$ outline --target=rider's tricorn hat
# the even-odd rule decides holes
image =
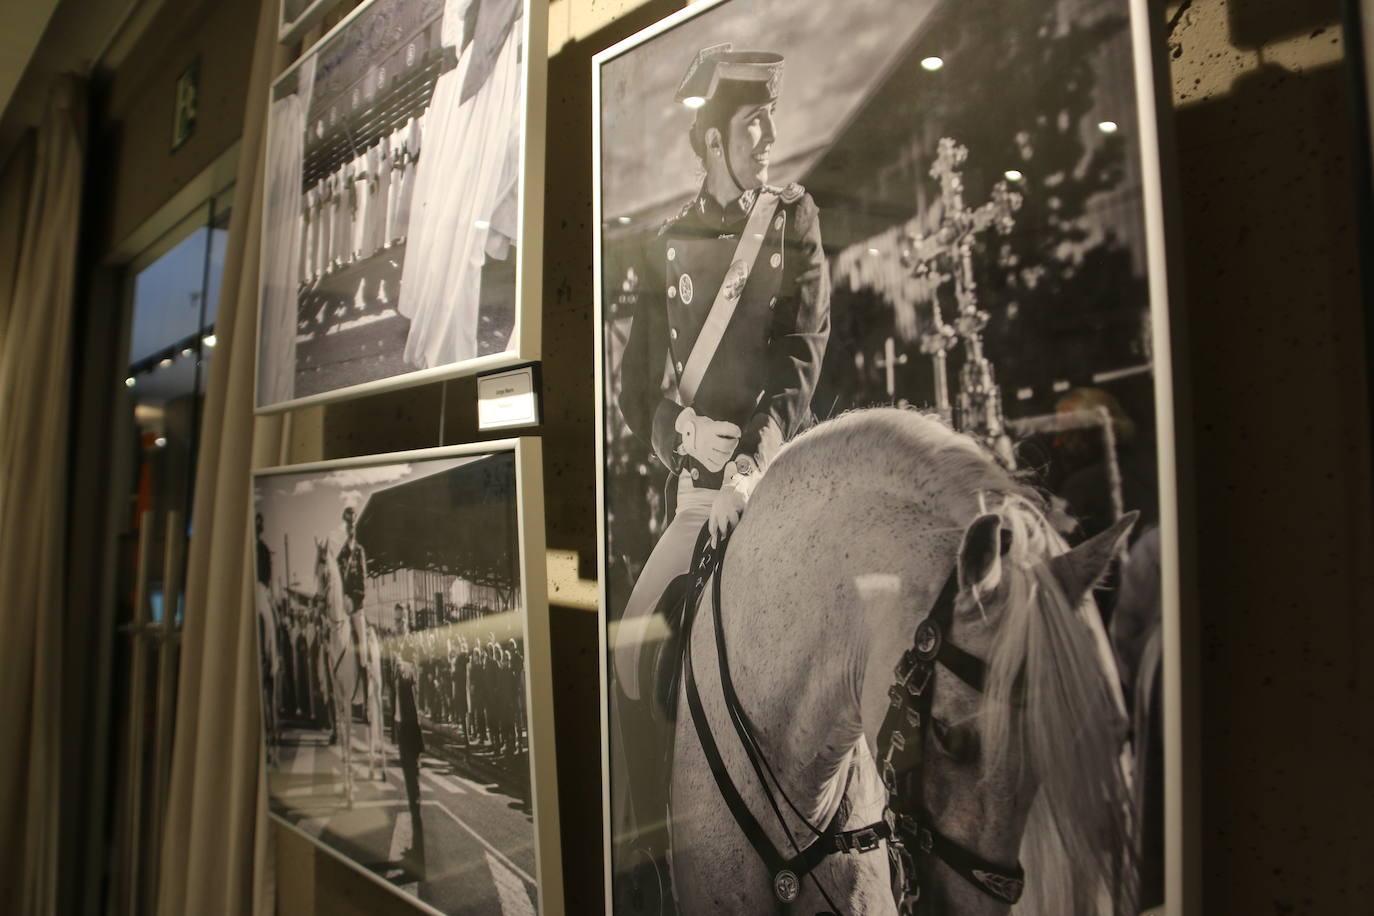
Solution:
[[[723,43],[700,50],[691,63],[675,94],[676,101],[698,108],[709,102],[730,102],[737,106],[768,103],[778,98],[784,61],[783,55],[761,51],[733,51],[731,43]]]

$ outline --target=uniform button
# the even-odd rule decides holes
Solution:
[[[770,310],[774,309],[776,305],[777,301],[777,297],[771,297],[768,306]]]
[[[695,481],[699,479],[700,475],[700,471],[696,468],[691,468],[690,473],[691,479]]]
[[[683,370],[683,365],[681,361],[675,363],[676,372],[681,373]]]
[[[676,255],[675,248],[669,247],[667,250],[667,259],[671,261],[674,260]]]
[[[677,290],[675,286],[669,286],[667,294],[670,299],[676,298],[677,294]]]
[[[675,340],[678,338],[678,332],[676,328],[670,328],[670,339]]]
[[[770,258],[770,265],[775,269],[780,266],[782,259],[780,253],[774,252]]]
[[[776,218],[774,222],[774,229],[780,230],[783,226],[784,218],[780,213]]]

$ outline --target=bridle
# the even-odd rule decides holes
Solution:
[[[729,536],[724,534],[712,548],[704,531],[694,553],[684,635],[684,690],[698,739],[723,800],[770,874],[773,894],[783,905],[794,903],[808,874],[834,913],[840,912],[812,872],[829,854],[852,852],[859,854],[877,850],[886,840],[894,868],[900,869],[900,881],[894,874],[893,889],[899,912],[907,916],[930,913],[930,872],[937,859],[985,895],[1007,905],[1016,903],[1024,888],[1024,872],[1019,863],[1009,866],[991,862],[940,833],[926,809],[924,795],[924,751],[930,728],[935,667],[943,666],[981,694],[986,677],[986,664],[948,640],[958,588],[957,570],[951,571],[930,613],[917,628],[912,643],[895,668],[896,679],[888,692],[890,703],[877,737],[877,763],[889,798],[882,820],[857,829],[840,830],[851,811],[847,788],[834,816],[822,831],[810,823],[789,800],[762,750],[732,682],[720,609],[720,573]],[[712,583],[712,613],[722,694],[729,717],[771,809],[791,847],[792,854],[777,849],[745,802],[726,768],[704,712],[693,668],[691,638],[694,608],[709,578]],[[815,836],[804,848],[799,845],[782,814],[779,797]]]

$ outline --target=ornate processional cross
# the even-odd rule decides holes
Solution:
[[[984,353],[982,335],[990,316],[979,307],[971,254],[978,235],[990,229],[1004,236],[1014,228],[1014,215],[1023,198],[1003,180],[993,186],[990,201],[972,210],[964,204],[961,170],[968,154],[967,148],[947,136],[939,141],[937,158],[929,174],[940,182],[942,210],[939,225],[933,232],[912,239],[911,261],[917,276],[930,277],[936,287],[953,280],[957,312],[953,326],[945,323],[938,297],[932,294],[932,322],[919,341],[921,352],[930,356],[934,364],[936,404],[942,415],[956,427],[981,439],[1012,467],[1013,460],[994,369]],[[965,361],[960,374],[956,414],[950,404],[945,355],[958,341],[963,341]]]

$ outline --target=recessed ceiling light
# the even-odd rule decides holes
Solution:
[[[1098,128],[1101,132],[1109,134],[1114,133],[1118,130],[1118,125],[1115,121],[1106,120],[1098,123]]]
[[[941,69],[944,65],[943,59],[937,56],[929,56],[922,59],[920,63],[923,68],[928,71],[933,72]]]

